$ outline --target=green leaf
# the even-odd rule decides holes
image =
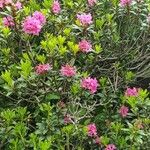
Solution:
[[[47,9],[49,9],[53,1],[54,0],[44,0],[43,2],[43,6]]]
[[[109,143],[110,139],[106,136],[101,136],[101,142],[103,145],[107,145]]]
[[[41,141],[40,139],[39,144],[39,146],[40,150],[50,150],[51,144],[51,140],[49,139],[47,140]]]
[[[97,19],[96,22],[96,27],[101,29],[105,21],[102,17],[101,19]]]
[[[46,58],[44,54],[42,55],[36,55],[37,60],[41,62],[41,63],[45,63],[46,59]]]
[[[9,87],[13,88],[14,86],[14,82],[12,78],[11,77],[11,72],[6,70],[7,71],[3,72],[1,76],[4,81],[6,82]]]
[[[60,35],[59,35],[57,39],[58,39],[58,43],[59,45],[63,45],[66,39],[66,38]]]
[[[48,95],[47,93],[46,100],[59,100],[60,98],[60,96],[54,93],[49,93]]]
[[[71,87],[71,92],[75,95],[80,92],[80,84],[78,83],[74,83]]]
[[[59,49],[60,54],[63,55],[67,52],[67,47],[65,47],[61,46]]]
[[[9,38],[8,37],[11,33],[10,29],[7,27],[6,27],[2,29],[3,34],[5,38]]]
[[[63,31],[66,36],[70,36],[69,35],[71,31],[71,29],[69,28],[67,28]]]
[[[27,78],[30,74],[32,70],[31,61],[27,60],[24,62],[21,60],[21,65],[20,63],[21,71],[21,75],[25,78]]]
[[[130,71],[126,72],[126,73],[125,77],[127,81],[131,81],[135,76],[135,74],[133,72]]]
[[[102,49],[101,45],[95,45],[95,51],[98,55],[101,51],[102,53]]]

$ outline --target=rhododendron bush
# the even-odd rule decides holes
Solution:
[[[150,68],[150,0],[38,0],[0,0],[0,149],[5,150],[100,150],[149,150],[150,146],[150,120],[149,116],[150,112],[149,86]]]

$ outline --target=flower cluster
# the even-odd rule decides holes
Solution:
[[[92,93],[92,94],[96,92],[99,85],[97,79],[95,78],[88,77],[83,79],[82,78],[81,84],[82,88],[87,89]]]
[[[95,5],[97,2],[97,0],[88,0],[89,7],[90,5],[91,7]]]
[[[90,44],[91,43],[86,40],[83,40],[79,42],[79,49],[83,52],[87,53],[91,51],[92,49],[92,45]]]
[[[3,8],[5,6],[11,4],[9,5],[16,6],[14,7],[18,10],[22,8],[22,3],[18,1],[15,3],[14,4],[12,0],[0,0],[0,8]]]
[[[9,27],[13,27],[15,24],[12,16],[8,16],[3,18],[3,22],[4,26]]]
[[[12,0],[0,0],[0,8],[3,8],[4,6],[12,3]]]
[[[83,14],[78,14],[77,17],[77,19],[81,22],[79,23],[83,26],[87,26],[91,24],[92,24],[93,20],[92,22],[92,15],[90,13],[86,14],[87,13],[81,13]]]
[[[46,19],[44,15],[40,12],[39,11],[35,11],[33,14],[33,18],[37,19],[40,23],[42,25],[44,25],[46,23]]]
[[[128,115],[128,111],[129,111],[128,107],[127,107],[123,105],[122,107],[121,105],[121,108],[119,110],[120,115],[124,118],[125,117]]]
[[[120,3],[120,4],[122,7],[129,6],[132,2],[132,0],[121,0]]]
[[[87,127],[88,132],[88,136],[92,137],[96,137],[97,135],[97,129],[95,124],[93,123],[94,124],[89,124]]]
[[[61,10],[60,4],[58,0],[54,0],[52,6],[52,12],[55,14],[59,14]]]
[[[94,142],[98,145],[102,144],[101,143],[101,140],[97,133],[97,128],[95,124],[96,123],[92,123],[88,125],[87,126],[87,133],[89,137],[93,138]]]
[[[116,150],[116,146],[114,144],[110,144],[106,146],[105,150]]]
[[[68,65],[62,66],[60,71],[63,76],[70,77],[75,76],[76,72],[76,71],[75,67],[73,67],[67,64]]]
[[[47,73],[48,71],[52,69],[52,67],[48,64],[39,64],[39,65],[35,67],[35,70],[37,74],[41,75]]]
[[[64,124],[68,124],[72,122],[72,120],[69,114],[68,114],[64,116]]]
[[[134,88],[127,88],[125,92],[125,96],[130,97],[130,96],[134,96],[134,97],[138,96],[138,94],[139,90],[137,88],[133,87]]]
[[[23,23],[22,27],[23,25],[23,31],[28,34],[39,35],[40,32],[42,28],[46,21],[46,19],[44,15],[40,12],[37,11],[33,13],[33,16],[28,16]]]
[[[18,1],[14,4],[15,7],[17,7],[15,8],[19,10],[22,9],[22,3]]]

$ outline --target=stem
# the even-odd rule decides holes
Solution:
[[[67,146],[67,150],[70,150],[70,148],[69,144],[70,146],[69,141],[69,133],[68,135],[67,133],[66,138],[67,142],[66,140]]]
[[[27,45],[29,48],[29,50],[27,47],[27,54],[30,59],[34,65],[35,65],[35,64],[32,53],[30,43],[28,40]],[[30,54],[31,54],[31,55],[30,56]]]

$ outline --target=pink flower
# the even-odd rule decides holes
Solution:
[[[15,3],[16,10],[17,9],[19,10],[22,9],[22,3],[18,1]]]
[[[60,71],[63,76],[70,77],[75,76],[76,72],[76,71],[75,67],[73,67],[69,65],[64,65],[66,66],[62,66]]]
[[[143,129],[144,128],[143,124],[138,124],[137,127],[139,129]]]
[[[89,7],[90,5],[91,7],[95,5],[97,2],[97,0],[88,0]]]
[[[100,137],[96,136],[95,140],[94,138],[96,144],[100,145],[101,144],[101,140]]]
[[[70,115],[68,115],[68,114],[64,116],[64,124],[68,124],[72,122]]]
[[[41,12],[35,11],[33,14],[33,16],[28,16],[23,23],[23,31],[28,34],[39,35],[40,32],[43,26],[46,22],[46,18],[45,17]]]
[[[36,69],[35,70],[37,74],[41,75],[47,73],[48,71],[52,69],[50,65],[48,64],[40,64],[34,68]]]
[[[88,132],[88,136],[93,137],[97,136],[97,129],[95,124],[93,123],[94,124],[89,124],[87,127]]]
[[[110,144],[106,146],[105,150],[116,150],[116,146],[114,144]]]
[[[4,26],[9,27],[13,27],[15,24],[13,18],[14,17],[8,16],[3,18],[3,22]]]
[[[61,108],[65,108],[66,105],[65,104],[63,101],[59,101],[57,104],[58,107]]]
[[[3,2],[0,1],[0,8],[3,8]]]
[[[90,44],[91,43],[86,40],[83,40],[79,42],[79,48],[82,52],[86,52],[87,53],[91,51],[92,49],[92,45]]]
[[[141,129],[145,128],[144,127],[143,124],[141,120],[137,120],[134,124],[136,128]]]
[[[4,6],[12,3],[12,0],[0,0],[0,8],[3,8]]]
[[[87,89],[92,93],[92,94],[96,92],[99,85],[98,86],[98,82],[96,78],[93,78],[90,77],[82,79],[81,84],[82,88]]]
[[[12,0],[4,0],[4,2],[7,6],[7,4],[11,4],[12,2]]]
[[[120,0],[120,3],[122,7],[129,6],[132,2],[132,0]]]
[[[4,2],[2,1],[0,1],[0,8],[3,8],[4,6]]]
[[[22,8],[22,4],[18,1],[14,4],[12,0],[0,0],[0,8],[4,8],[3,7],[10,4],[16,7],[17,10],[18,8],[18,10]]]
[[[38,21],[42,24],[40,25],[44,25],[46,23],[46,19],[44,15],[40,12],[39,11],[35,11],[33,14],[33,17],[38,20],[40,20]]]
[[[92,17],[90,13],[87,14],[85,13],[81,14],[79,14],[78,13],[77,18],[80,22],[82,26],[86,26],[91,24],[92,22]]]
[[[42,28],[41,23],[40,21],[33,17],[29,16],[28,16],[23,23],[23,31],[28,34],[39,35],[40,32]]]
[[[61,10],[60,4],[59,4],[58,0],[54,0],[52,6],[52,12],[55,14],[59,14]]]
[[[125,96],[130,97],[130,96],[134,96],[134,97],[138,96],[138,89],[134,87],[132,88],[127,88],[125,92]]]
[[[128,107],[127,107],[123,105],[122,107],[121,105],[121,108],[119,110],[120,115],[124,118],[125,117],[128,115],[128,111],[129,111]]]

